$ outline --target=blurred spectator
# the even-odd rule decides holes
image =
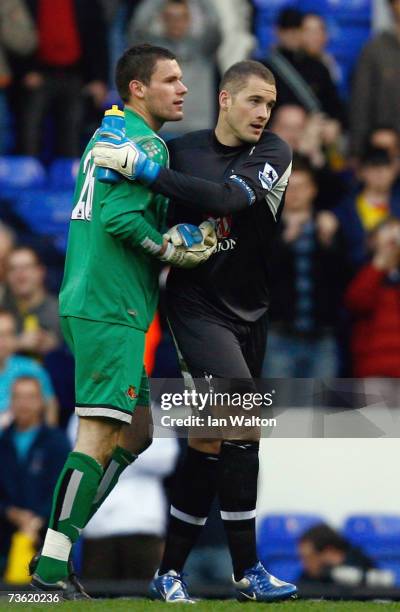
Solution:
[[[45,369],[32,359],[14,354],[17,343],[15,316],[12,313],[4,310],[0,310],[0,429],[10,422],[11,418],[11,414],[9,411],[12,385],[17,378],[21,376],[28,376],[36,378],[40,383],[46,407],[46,421],[50,424],[56,424],[58,419],[58,408],[52,385],[49,377]]]
[[[84,578],[103,579],[124,579],[151,580],[161,560],[167,516],[167,503],[162,480],[173,471],[177,457],[178,445],[175,438],[154,438],[151,446],[130,466],[124,472],[114,490],[88,524],[84,531],[83,574]]]
[[[400,217],[400,195],[397,190],[393,189],[397,174],[397,163],[392,161],[387,152],[383,149],[371,147],[366,150],[362,159],[358,174],[362,186],[361,190],[346,197],[340,205],[334,211],[342,225],[347,244],[347,249],[351,260],[356,267],[364,263],[368,256],[366,234],[390,215]]]
[[[372,130],[369,136],[367,147],[370,146],[386,150],[391,160],[399,164],[400,158],[400,133],[388,125],[381,125]]]
[[[301,106],[310,112],[324,112],[330,117],[338,120],[343,124],[345,120],[345,113],[335,85],[326,66],[320,59],[307,53],[303,46],[304,32],[302,28],[303,14],[294,8],[284,8],[279,15],[277,24],[278,45],[268,53],[265,62],[275,75],[277,82],[277,90],[279,94],[277,100],[278,105],[292,104]]]
[[[353,584],[364,583],[366,572],[374,567],[373,562],[359,549],[354,547],[332,528],[324,524],[320,524],[312,527],[303,533],[299,541],[298,549],[303,567],[303,572],[300,577],[300,582],[321,582],[326,583]]]
[[[248,0],[218,0],[213,3],[215,9],[218,13],[222,36],[222,41],[217,52],[217,56],[219,72],[223,74],[229,67],[235,63],[249,58],[256,45],[256,39],[251,30],[251,20],[252,14],[251,7]]]
[[[359,58],[354,76],[350,109],[350,139],[351,153],[355,158],[360,158],[367,141],[369,132],[376,127],[383,124],[391,127],[400,133],[400,116],[398,111],[400,104],[400,0],[387,0],[391,7],[393,19],[393,29],[384,31],[377,35],[366,44]]]
[[[58,313],[58,301],[56,297],[48,293],[45,286],[46,269],[40,260],[38,255],[32,248],[20,246],[14,249],[9,256],[7,263],[7,281],[9,293],[4,302],[5,307],[13,312],[17,319],[17,326],[18,338],[17,351],[25,353],[38,358],[58,348],[62,343]]]
[[[315,58],[323,63],[327,68],[333,82],[338,83],[341,79],[341,75],[340,68],[333,55],[327,52],[326,47],[328,43],[328,34],[325,21],[322,16],[315,13],[307,13],[302,17],[301,28],[301,46],[308,55]]]
[[[7,259],[15,244],[15,237],[14,233],[11,228],[10,228],[0,221],[0,305],[5,300],[6,294],[6,282],[5,284],[6,268]]]
[[[353,376],[358,377],[400,377],[400,220],[391,218],[387,220],[374,231],[369,242],[373,253],[372,261],[361,269],[348,288],[346,299],[346,304],[353,317],[353,325],[351,343],[353,366]]]
[[[304,158],[294,158],[294,167],[287,190],[281,232],[271,247],[269,273],[271,292],[271,303],[269,311],[270,328],[263,376],[274,378],[302,378],[335,377],[338,371],[338,362],[335,335],[343,293],[348,274],[348,267],[336,217],[330,211],[320,211],[316,216],[312,207],[318,190],[312,169]]]
[[[10,84],[12,80],[12,71],[8,59],[8,54],[26,55],[32,52],[36,45],[37,39],[33,22],[26,8],[23,0],[2,0],[0,4],[0,155],[5,153],[7,121],[8,114],[6,94],[7,88]]]
[[[346,186],[343,179],[337,172],[341,168],[343,160],[341,156],[339,139],[338,122],[328,120],[320,113],[307,114],[301,106],[289,104],[281,106],[273,112],[271,129],[290,145],[293,151],[306,157],[314,170],[318,186],[318,192],[315,208],[329,209],[335,207],[346,192]]]
[[[138,7],[134,14],[129,31],[129,43],[133,44],[145,42],[166,47],[175,53],[183,72],[183,81],[189,90],[185,98],[184,108],[185,114],[183,121],[167,124],[163,130],[164,134],[180,134],[193,130],[210,128],[214,118],[216,103],[216,51],[221,40],[218,16],[210,0],[147,0]]]
[[[40,545],[40,529],[46,525],[50,513],[52,494],[61,468],[70,449],[68,441],[64,433],[45,424],[45,414],[44,399],[39,381],[35,377],[21,376],[15,380],[12,390],[11,408],[14,419],[11,425],[2,432],[0,439],[0,536],[0,557],[4,563],[9,551],[13,534],[19,532],[25,534],[36,546]],[[20,564],[25,561],[20,559]]]
[[[77,157],[81,154],[80,140],[83,118],[85,98],[93,113],[96,109],[101,110],[107,94],[108,68],[106,28],[101,5],[98,0],[25,0],[36,23],[39,41],[37,52],[20,66],[21,78],[19,93],[19,115],[17,122],[19,137],[18,153],[37,156],[41,151],[49,113],[53,119],[55,144],[53,152],[58,156]]]

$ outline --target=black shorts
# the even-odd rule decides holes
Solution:
[[[181,362],[182,369],[188,371],[193,378],[203,378],[210,375],[216,378],[237,379],[260,378],[266,345],[267,333],[267,319],[266,314],[255,322],[251,323],[240,321],[233,322],[218,315],[192,313],[189,304],[175,296],[169,296],[167,301],[168,319]]]

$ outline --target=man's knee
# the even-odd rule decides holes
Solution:
[[[122,428],[119,439],[119,445],[134,454],[139,455],[147,449],[152,444],[153,438],[153,423],[151,409],[147,406],[137,406],[132,419],[131,425]]]
[[[96,417],[80,417],[77,440],[74,449],[74,451],[86,454],[97,460],[101,465],[105,466],[118,442],[118,438],[122,423],[115,420]]]

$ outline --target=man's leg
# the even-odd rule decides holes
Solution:
[[[88,517],[87,522],[89,521],[115,487],[121,474],[131,463],[135,461],[140,454],[149,447],[152,441],[152,434],[153,426],[151,410],[149,406],[138,405],[135,409],[130,426],[123,426],[119,434],[118,443],[104,469],[103,475],[99,483]]]
[[[79,538],[81,531],[85,525],[106,464],[116,444],[121,424],[117,420],[93,418],[80,418],[80,422],[77,442],[75,447],[68,457],[59,478],[55,489],[50,520],[40,559],[35,574],[46,583],[54,583],[68,576],[68,561],[73,543]]]
[[[206,440],[190,440],[185,455],[176,475],[172,492],[170,514],[164,554],[159,571],[161,575],[171,570],[181,573],[188,556],[200,534],[202,529],[205,524],[217,491],[217,479],[220,445],[220,441]]]
[[[56,486],[48,532],[39,562],[35,570],[35,575],[45,582],[55,582],[68,575],[68,559],[72,544],[76,541],[90,517],[116,483],[115,472],[121,472],[129,463],[130,453],[117,446],[122,424],[131,422],[136,403],[140,396],[136,391],[142,389],[143,369],[144,333],[131,328],[78,319],[62,317],[61,322],[64,335],[75,356],[76,413],[81,417],[76,447],[69,456]],[[111,456],[116,460],[109,470]],[[104,467],[107,475],[107,481],[103,481]],[[131,357],[138,355],[140,360]]]
[[[169,581],[163,579],[171,572],[178,574],[179,579],[185,562],[205,523],[217,491],[221,441],[217,439],[202,439],[191,437],[189,441],[187,452],[178,471],[173,491],[165,551],[159,572],[152,584],[151,590],[152,596],[169,601],[168,594],[173,586],[173,575]],[[204,380],[204,376],[210,374],[216,377],[227,377],[237,359],[241,361],[245,369],[241,376],[250,376],[238,342],[233,333],[228,327],[188,315],[173,302],[169,304],[170,323],[184,375]],[[188,598],[187,592],[182,588],[180,599]]]
[[[224,525],[232,560],[235,580],[242,579],[246,569],[253,567],[258,561],[256,546],[256,529],[255,525],[259,463],[258,453],[259,449],[259,441],[241,440],[229,440],[223,442],[220,455],[218,481],[218,493],[220,504],[221,517]]]

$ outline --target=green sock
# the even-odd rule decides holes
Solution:
[[[72,544],[79,538],[81,531],[86,524],[98,486],[103,474],[103,468],[96,460],[85,454],[77,452],[71,452],[68,456],[55,488],[51,516],[41,556],[35,573],[45,582],[53,583],[63,579],[68,575],[68,559]]]
[[[121,474],[127,467],[137,459],[138,456],[119,446],[116,446],[108,463],[104,470],[103,476],[99,483],[95,498],[94,498],[87,521],[88,522],[97,511],[107,497],[116,485]]]

